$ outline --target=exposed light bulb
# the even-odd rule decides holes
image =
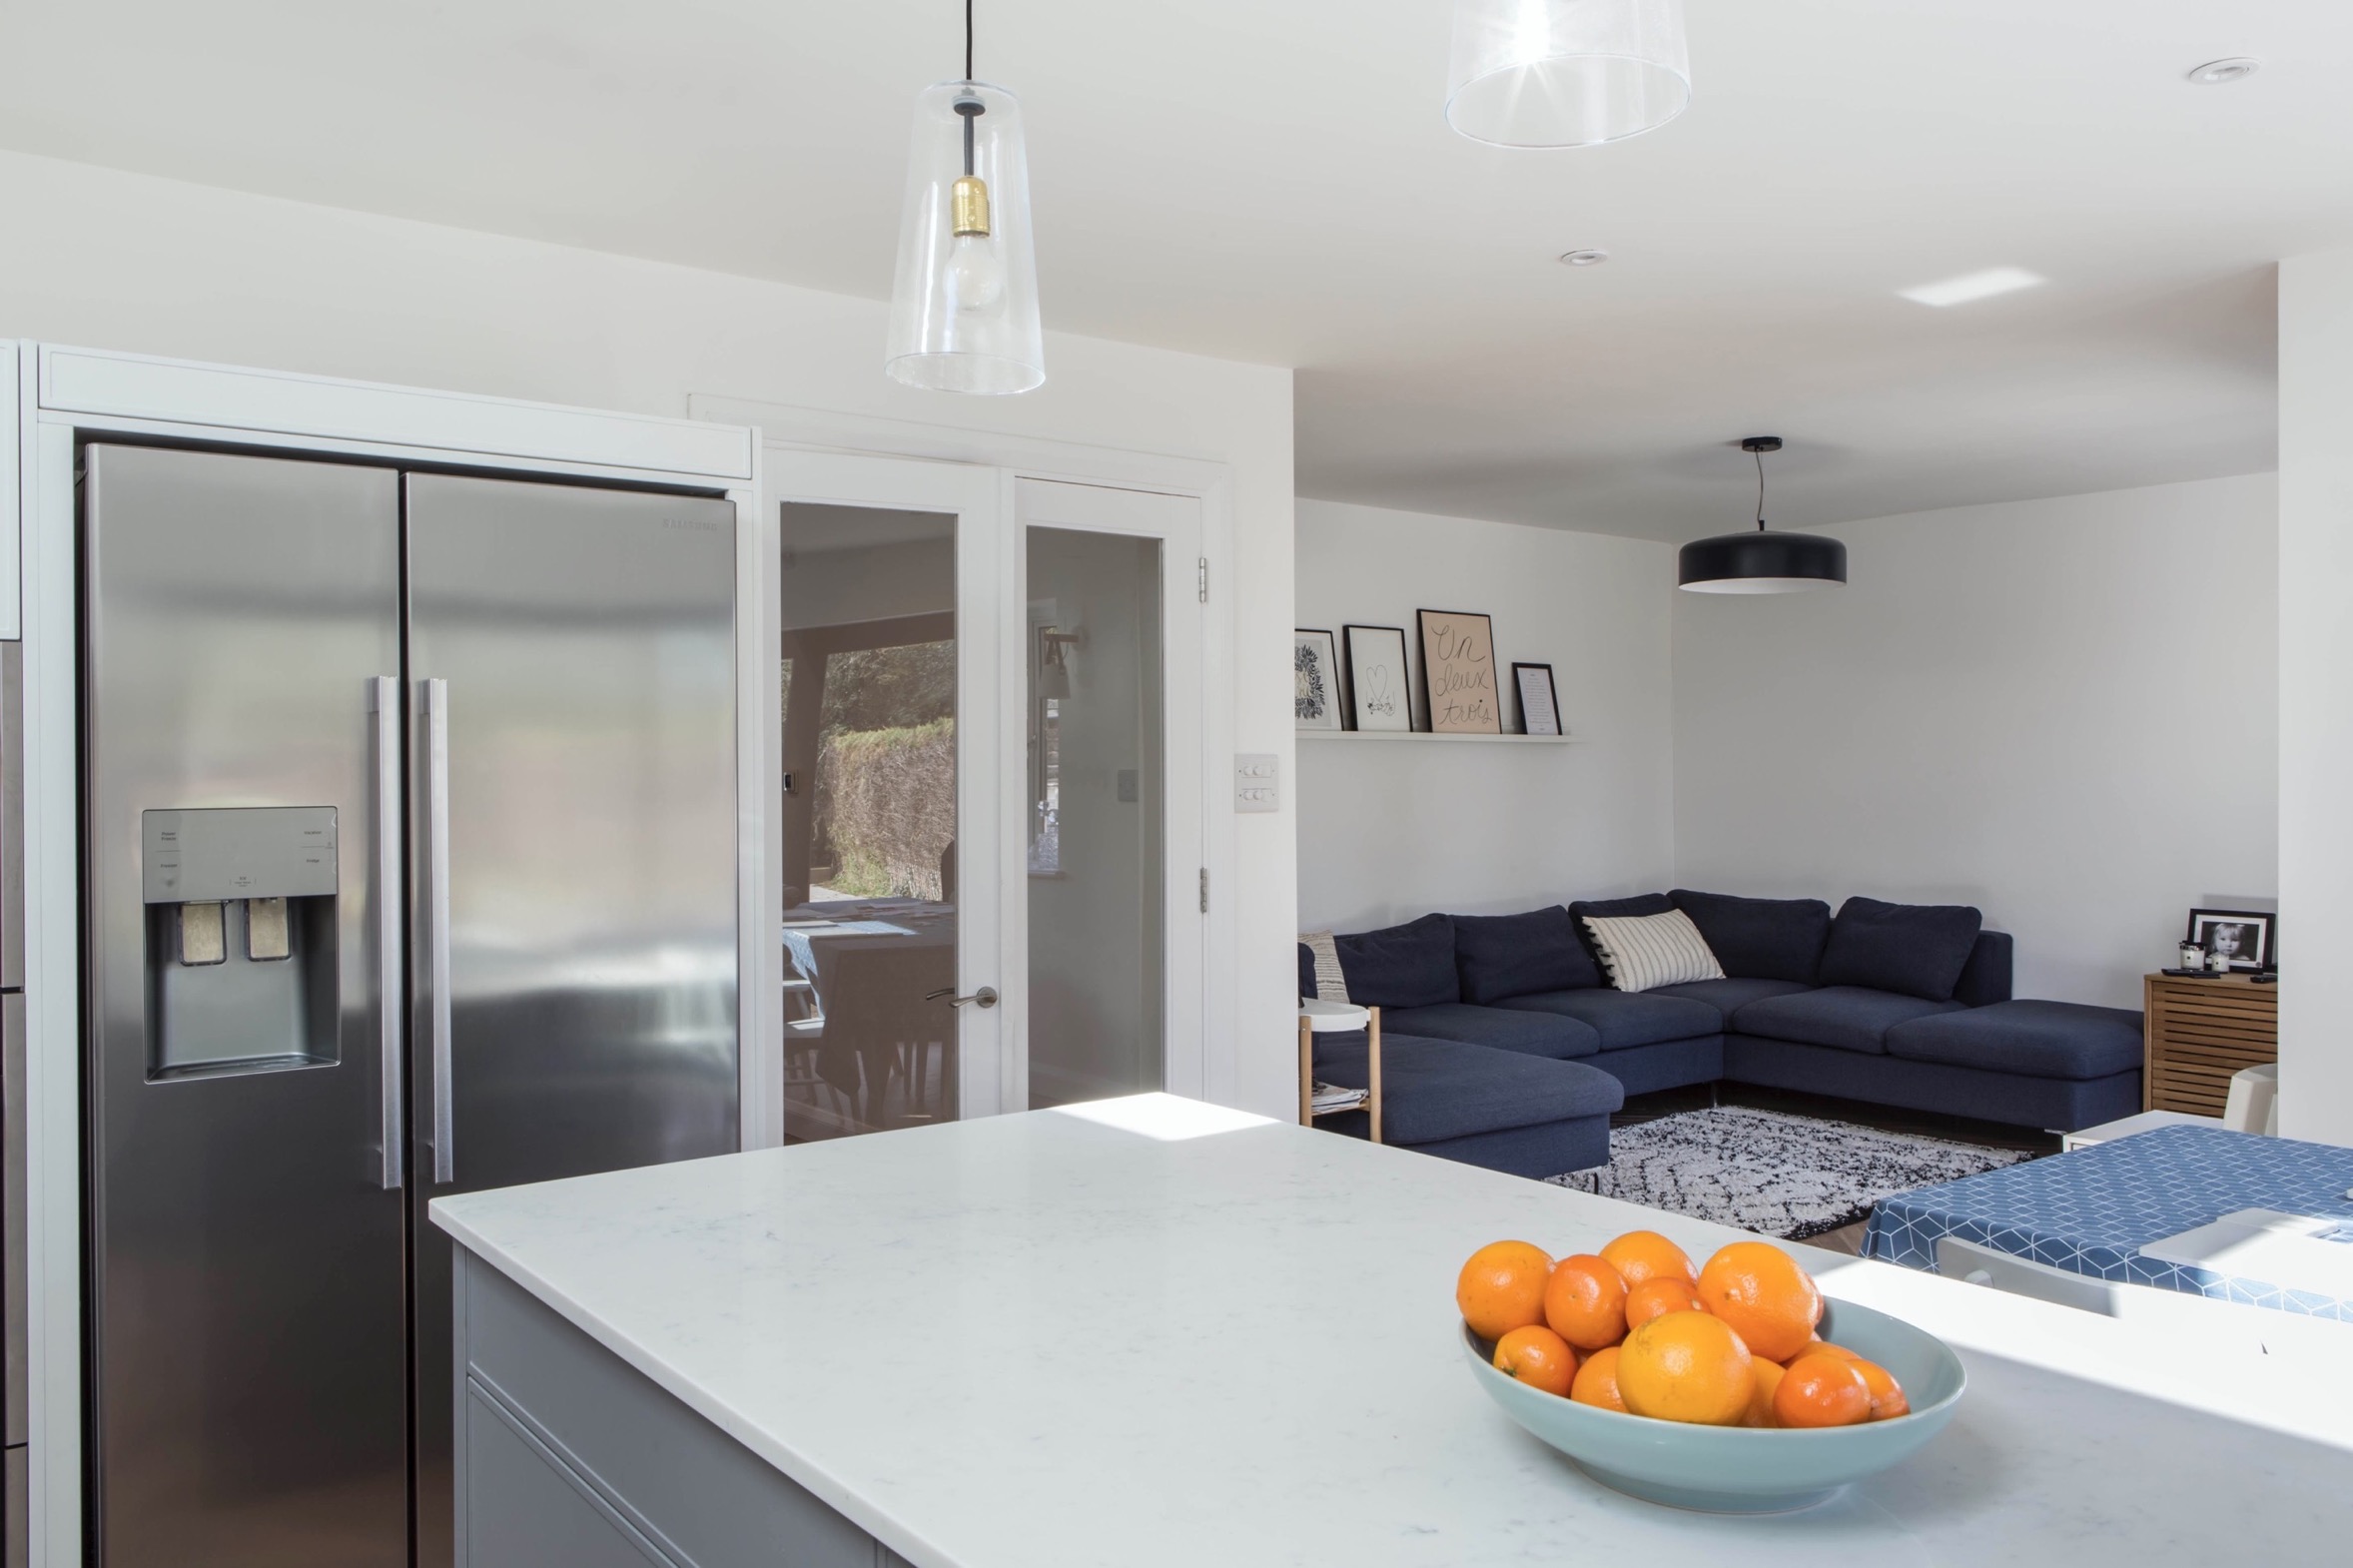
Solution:
[[[954,239],[952,253],[946,269],[946,283],[949,294],[960,312],[985,312],[994,309],[1004,297],[1007,282],[1005,265],[990,234],[958,234]]]

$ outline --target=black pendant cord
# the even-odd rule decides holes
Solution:
[[[966,49],[964,78],[969,84],[974,78],[974,0],[966,0]]]
[[[1757,515],[1757,526],[1760,531],[1766,531],[1764,509],[1766,480],[1763,464],[1763,451],[1759,450],[1753,453],[1757,464],[1759,480],[1759,491]]]
[[[976,173],[976,120],[986,109],[977,96],[969,91],[954,104],[955,110],[963,120],[963,170],[968,178]],[[974,51],[973,0],[966,0],[966,46],[964,82],[969,89],[973,81]]]

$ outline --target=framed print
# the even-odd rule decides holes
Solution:
[[[1443,734],[1501,734],[1501,703],[1493,650],[1491,618],[1483,613],[1417,610],[1429,732]]]
[[[1342,628],[1353,727],[1361,732],[1410,732],[1412,727],[1406,634],[1402,628],[1351,624]]]
[[[1344,728],[1339,701],[1333,633],[1327,630],[1296,629],[1295,633],[1294,664],[1296,729],[1337,731]]]
[[[2225,956],[2233,973],[2253,973],[2277,968],[2276,913],[2195,909],[2191,910],[2185,943],[2195,944],[2210,955],[2219,952]]]
[[[1512,666],[1519,703],[1522,725],[1520,733],[1527,735],[1559,736],[1564,733],[1559,714],[1552,665],[1515,662]]]

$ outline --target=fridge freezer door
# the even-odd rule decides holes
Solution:
[[[430,1196],[725,1153],[737,1148],[737,805],[735,785],[734,509],[719,499],[429,474],[406,477],[412,951],[410,1013],[418,1563],[450,1559],[450,1247],[422,1211]]]
[[[284,1561],[396,1568],[408,1559],[403,1195],[382,1188],[380,911],[389,896],[378,875],[372,680],[398,669],[398,475],[386,469],[177,449],[90,444],[83,497],[89,1120],[96,1532],[109,1568],[221,1568]],[[226,899],[228,939],[217,966],[188,968],[169,938],[185,905],[143,902],[144,812],[332,807],[340,827],[335,893],[304,898],[293,963],[249,960],[244,899]],[[173,1008],[202,1010],[221,1058],[187,1071],[170,1068]],[[257,1061],[237,1062],[235,1009],[251,1004]],[[297,1034],[309,1058],[278,1049]]]

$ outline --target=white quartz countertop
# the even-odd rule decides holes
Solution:
[[[1209,1568],[1299,1564],[1431,1568],[1530,1563],[1697,1565],[2128,1564],[2353,1561],[2353,1362],[2209,1353],[2170,1316],[2163,1331],[1812,1249],[1802,1252],[1829,1294],[1889,1309],[1947,1338],[1965,1360],[1972,1384],[1953,1425],[1915,1459],[1810,1512],[1723,1519],[1666,1509],[1611,1493],[1507,1420],[1464,1366],[1451,1287],[1462,1258],[1488,1239],[1522,1236],[1564,1255],[1641,1225],[1666,1231],[1700,1259],[1737,1231],[1563,1189],[1160,1096],[434,1199],[431,1216],[458,1240],[919,1568]]]

